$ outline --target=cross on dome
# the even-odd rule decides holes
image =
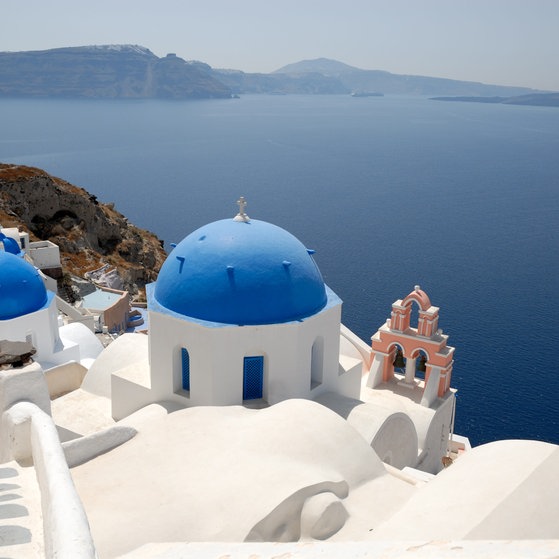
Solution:
[[[242,195],[237,202],[239,206],[239,213],[234,217],[234,221],[236,221],[249,222],[250,220],[249,216],[245,213],[245,208],[247,204],[246,200]]]

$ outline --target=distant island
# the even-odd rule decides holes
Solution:
[[[412,75],[401,75],[379,70],[363,70],[338,61],[324,58],[302,61],[285,66],[271,73],[246,73],[240,70],[215,69],[203,62],[185,60],[172,53],[160,58],[145,47],[137,45],[102,45],[98,46],[68,47],[40,51],[0,52],[0,97],[36,97],[122,99],[204,99],[237,97],[241,94],[349,94],[353,92],[366,92],[354,96],[381,96],[385,94],[433,96],[462,96],[502,98],[507,99],[517,96],[529,96],[540,92],[527,88],[482,84],[482,83]]]
[[[539,94],[534,94],[506,97],[492,96],[494,97],[470,96],[442,97],[433,97],[432,100],[441,101],[472,102],[480,103],[503,104],[519,105],[538,106],[559,107],[559,93],[541,93]]]
[[[350,94],[354,92],[373,92],[383,95],[419,95],[424,96],[441,95],[511,96],[537,93],[533,89],[518,87],[491,85],[481,83],[413,75],[401,75],[379,70],[363,70],[338,61],[325,58],[305,60],[285,66],[269,74],[251,74],[236,70],[214,70],[212,75],[227,85],[237,94],[248,93]]]
[[[351,96],[359,98],[360,97],[381,97],[385,95],[383,93],[375,92],[370,92],[356,91],[351,93]]]

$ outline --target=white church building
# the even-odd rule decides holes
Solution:
[[[151,401],[170,400],[186,407],[201,405],[249,405],[260,407],[293,398],[311,399],[325,392],[335,392],[358,398],[361,385],[362,364],[356,363],[346,371],[339,363],[341,300],[324,283],[310,251],[290,233],[274,225],[249,218],[241,204],[241,212],[233,219],[226,219],[208,224],[190,234],[174,248],[162,268],[156,282],[147,287],[150,328],[149,343],[149,376],[137,383],[116,372],[113,376],[113,412],[119,419]],[[138,395],[136,402],[130,394]]]
[[[34,358],[45,369],[71,362],[88,363],[100,353],[102,346],[91,332],[83,324],[59,325],[58,312],[54,292],[47,289],[45,285],[46,280],[34,266],[25,260],[18,244],[11,238],[0,233],[0,340],[30,342],[36,351]]]

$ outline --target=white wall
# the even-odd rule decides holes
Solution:
[[[38,363],[32,363],[24,367],[0,370],[0,416],[14,404],[20,401],[26,400],[33,403],[45,412],[50,415],[51,411],[51,404],[49,394],[42,369]],[[4,445],[0,444],[0,453],[4,454]],[[1,427],[0,429],[0,438],[3,437]]]
[[[32,358],[40,363],[45,369],[71,361],[79,362],[84,357],[94,358],[100,353],[102,346],[93,333],[82,324],[63,326],[59,332],[57,306],[53,296],[48,307],[16,318],[0,321],[0,338],[12,341],[26,341],[28,335],[31,335],[31,341],[37,352]],[[85,349],[85,355],[81,354],[80,345]],[[60,332],[66,334],[61,337]]]
[[[33,261],[33,264],[38,268],[53,268],[61,266],[59,248],[57,245],[49,241],[39,241],[30,243],[28,252]]]
[[[454,407],[455,397],[453,392],[449,392],[441,402],[436,411],[426,407],[419,405],[411,407],[407,410],[408,415],[416,427],[419,447],[422,450],[418,463],[415,467],[420,470],[435,474],[442,470],[443,466],[441,460],[446,453],[449,445],[449,436],[451,427],[453,407]]]
[[[70,392],[79,388],[87,371],[85,367],[75,361],[71,361],[60,365],[58,365],[45,371],[44,373],[51,399],[55,399],[62,395]]]
[[[56,308],[53,300],[48,308],[43,309],[12,319],[0,321],[0,338],[15,341],[25,341],[28,334],[32,334],[32,342],[37,352],[35,356],[38,360],[50,358],[54,351],[56,342],[59,342],[57,321],[56,316]]]
[[[186,406],[203,405],[238,405],[243,403],[243,360],[245,356],[264,356],[264,376],[263,399],[272,404],[291,398],[311,398],[325,391],[337,390],[339,382],[339,345],[341,304],[337,304],[302,321],[270,325],[209,327],[190,321],[151,311],[149,345],[153,401],[168,399],[179,402]],[[317,338],[323,338],[322,382],[311,391],[311,371],[312,347]],[[185,393],[181,387],[181,347],[188,349],[190,360],[190,393]]]

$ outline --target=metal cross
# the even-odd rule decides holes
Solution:
[[[242,221],[246,222],[250,221],[248,216],[245,212],[245,208],[247,204],[246,200],[242,195],[237,202],[239,206],[239,213],[234,217],[235,221]]]

